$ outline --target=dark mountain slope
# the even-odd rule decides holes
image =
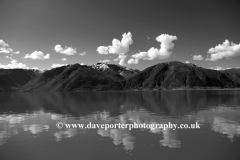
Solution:
[[[233,80],[236,84],[240,84],[240,68],[232,68],[234,69],[229,69],[221,71],[223,73]]]
[[[17,88],[20,87],[28,82],[32,79],[36,77],[37,75],[37,73],[33,70],[15,69],[0,69],[0,91],[13,91]]]
[[[188,64],[175,61],[165,63],[161,63],[148,68],[135,75],[134,77],[130,78],[126,81],[125,88],[126,90],[133,89],[141,89],[145,90],[152,89],[173,89],[194,88],[230,88],[239,87],[240,85],[237,84],[226,75],[218,71],[207,69],[202,68],[197,66],[193,64]]]
[[[98,64],[90,66],[77,64],[65,66],[46,71],[37,78],[31,81],[26,85],[23,88],[24,91],[67,91],[90,90],[122,90],[122,85],[118,82],[125,80],[125,77],[120,74],[125,71],[128,74],[133,74],[138,71],[133,70],[129,70],[125,67],[121,67],[117,65],[110,65],[102,63],[98,63]],[[113,84],[113,86],[106,88],[109,84]]]

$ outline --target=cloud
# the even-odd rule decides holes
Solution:
[[[33,70],[38,70],[40,69],[36,67],[32,67]]]
[[[192,62],[187,61],[184,63],[188,63],[187,64]]]
[[[208,53],[208,57],[205,59],[208,61],[215,61],[220,60],[225,58],[229,59],[236,56],[240,56],[240,42],[239,44],[235,44],[235,43],[228,41],[230,40],[226,40],[222,43],[224,44],[220,44],[214,47],[215,48],[210,48],[207,53]]]
[[[77,53],[76,48],[68,47],[67,46],[64,48],[59,44],[57,44],[54,48],[55,51],[62,54],[69,55],[70,56],[71,55],[75,55]]]
[[[86,55],[86,52],[82,52],[80,53],[78,54],[82,56]]]
[[[114,61],[119,61],[119,65],[123,65],[122,66],[126,65],[125,62],[126,57],[127,59],[127,55],[119,55],[118,58],[114,59]]]
[[[60,59],[63,61],[64,61],[68,60],[65,58]]]
[[[124,62],[127,57],[126,55],[119,55],[118,60],[119,58],[119,64],[123,66],[126,65],[125,62]]]
[[[117,59],[115,59],[116,61],[119,60],[119,64],[121,65],[125,65],[124,60],[125,62],[126,56],[125,54],[129,51],[129,47],[132,43],[133,44],[132,36],[131,32],[130,32],[122,34],[122,38],[120,42],[118,39],[113,39],[112,41],[112,45],[110,46],[99,46],[96,51],[98,51],[99,54],[115,54],[119,55]]]
[[[0,53],[5,53],[9,54],[7,53],[19,54],[20,52],[19,51],[15,52],[14,52],[12,48],[10,48],[10,46],[1,39],[0,42]]]
[[[11,52],[15,54],[20,54],[20,51],[15,51],[17,52]]]
[[[223,68],[218,66],[214,67],[216,68],[212,67],[209,69],[218,70],[223,70]]]
[[[200,60],[198,61],[202,60],[203,60],[203,59],[202,55],[193,55],[193,60]]]
[[[109,53],[116,54],[124,54],[128,52],[129,51],[129,47],[133,42],[132,38],[132,34],[129,32],[126,34],[125,32],[122,36],[122,38],[121,43],[119,40],[115,39],[113,39],[112,44],[112,46],[109,46]]]
[[[109,54],[108,49],[108,47],[103,46],[99,46],[96,51],[100,52],[98,53],[101,54]]]
[[[112,62],[109,60],[101,60],[98,62],[107,63]]]
[[[138,64],[139,63],[139,59],[136,59],[132,58],[128,60],[128,64]]]
[[[68,65],[69,64],[54,64],[50,67],[55,68],[56,68]]]
[[[0,68],[9,69],[13,69],[17,68],[28,69],[28,68],[25,64],[21,63],[20,64],[17,60],[13,59],[10,57],[11,61],[10,62],[12,63],[5,65],[0,64]]]
[[[36,60],[37,59],[41,60],[50,59],[50,54],[48,54],[44,55],[44,53],[40,51],[34,51],[34,52],[29,55],[30,54],[26,54],[24,58],[27,59],[28,58]]]
[[[10,46],[1,39],[0,41],[0,45],[1,47],[5,47],[6,48]]]
[[[177,37],[175,36],[170,35],[166,34],[162,34],[157,37],[156,36],[156,41],[160,42],[160,49],[154,48],[155,47],[150,48],[147,52],[142,52],[132,55],[132,60],[131,58],[128,62],[128,64],[137,64],[139,61],[139,59],[148,60],[165,59],[170,57],[172,53],[172,51],[171,51],[174,47],[174,43],[171,41],[177,40]]]

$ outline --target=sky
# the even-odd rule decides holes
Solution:
[[[205,68],[219,69],[234,68],[240,67],[240,0],[234,0],[148,0],[38,0],[0,0],[0,68],[29,68],[48,69],[66,64],[72,64],[76,63],[90,65],[102,62],[117,64],[142,70],[156,64],[175,60],[187,63],[192,63]]]

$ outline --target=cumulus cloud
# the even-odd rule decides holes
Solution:
[[[36,60],[37,59],[41,60],[50,59],[50,54],[48,54],[44,55],[44,53],[40,51],[34,51],[34,52],[30,54],[26,54],[24,58],[27,59],[28,58]]]
[[[21,63],[20,63],[15,59],[9,58],[12,60],[10,62],[12,63],[5,65],[0,64],[0,68],[9,69],[13,69],[17,68],[28,69],[28,68],[25,64]]]
[[[188,63],[187,64],[192,62],[187,61],[184,63]]]
[[[119,55],[118,59],[119,57],[119,64],[123,66],[127,64],[125,64],[125,59],[128,57],[125,55]]]
[[[99,46],[96,51],[100,53],[98,54],[109,54],[108,49],[108,47],[103,46]]]
[[[98,62],[107,63],[112,62],[109,60],[101,60]]]
[[[203,59],[202,55],[193,55],[193,60],[203,60]]]
[[[230,40],[226,40],[222,43],[224,44],[220,44],[214,47],[215,48],[210,48],[207,53],[208,53],[208,58],[206,58],[206,60],[211,61],[215,61],[220,60],[225,58],[229,59],[236,56],[240,56],[240,42],[239,44],[235,44],[235,43],[228,41]]]
[[[116,54],[124,54],[128,52],[129,51],[129,47],[133,42],[132,38],[132,34],[129,32],[126,34],[125,32],[122,36],[122,38],[121,43],[119,40],[115,39],[113,39],[112,44],[112,46],[109,46],[109,53]]]
[[[139,59],[136,59],[132,58],[128,60],[128,64],[138,64],[139,63]]]
[[[12,48],[10,48],[10,46],[1,39],[0,42],[0,53],[5,53],[9,54],[7,53],[19,54],[20,52],[19,51],[15,52],[14,52]]]
[[[68,65],[69,64],[54,64],[53,63],[52,68],[56,68]]]
[[[64,61],[68,60],[65,58],[60,59],[63,61]]]
[[[129,51],[129,47],[132,43],[133,44],[132,36],[131,32],[130,32],[122,34],[122,38],[120,42],[118,39],[113,39],[112,41],[112,45],[110,46],[99,46],[97,49],[98,53],[101,54],[117,54],[118,56],[118,58],[114,60],[119,61],[120,66],[121,65],[125,65],[124,60],[125,62],[126,56],[125,54]]]
[[[147,60],[165,59],[170,57],[172,53],[172,49],[174,48],[174,43],[171,41],[177,40],[177,37],[175,36],[170,35],[166,34],[162,34],[157,37],[156,36],[156,41],[160,42],[161,44],[159,49],[153,47],[151,48],[146,52],[142,52],[132,55],[132,60],[131,58],[128,62],[128,64],[136,64],[138,63],[140,59]]]
[[[118,58],[114,59],[114,61],[119,61],[119,65],[123,65],[122,66],[126,65],[125,62],[126,57],[127,59],[127,55],[119,55]]]
[[[63,48],[60,44],[57,44],[54,48],[55,51],[62,54],[69,55],[70,56],[71,55],[75,55],[77,53],[76,48],[68,47],[67,46]]]

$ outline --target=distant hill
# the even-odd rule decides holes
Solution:
[[[185,89],[205,89],[228,88],[240,88],[240,69],[232,69],[220,71],[202,68],[190,63],[184,63],[176,61],[172,61],[170,62],[162,63],[149,67],[142,71],[137,70],[121,66],[115,64],[99,63],[92,65],[86,65],[74,64],[51,69],[37,74],[33,71],[21,70],[21,72],[11,72],[11,78],[16,81],[5,81],[6,86],[11,89],[6,88],[1,90],[10,90],[19,87],[17,90],[22,91],[47,91],[68,92],[85,90],[96,91],[114,91],[137,90],[162,90]]]
[[[0,69],[0,91],[14,91],[15,89],[24,85],[32,79],[36,77],[37,76],[37,72],[35,72],[35,70],[16,69]]]

